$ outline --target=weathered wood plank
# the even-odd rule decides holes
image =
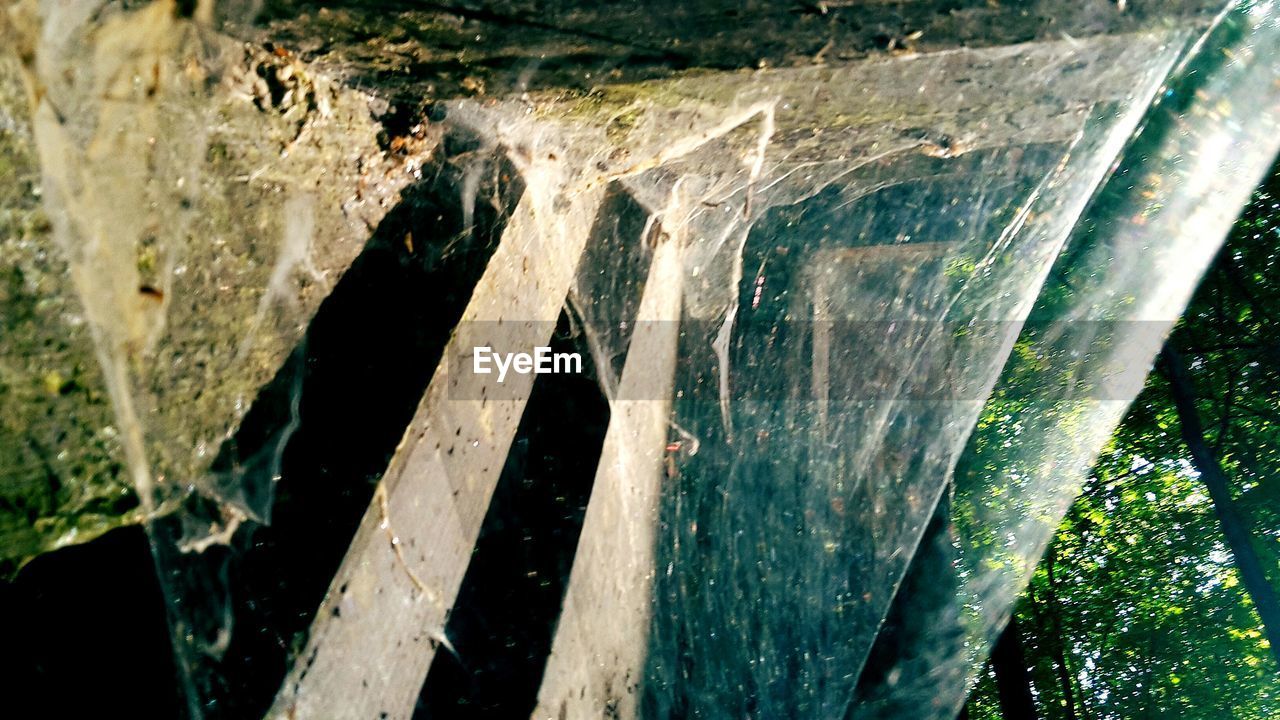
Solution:
[[[545,0],[485,0],[432,4],[408,0],[330,0],[317,12],[314,0],[267,0],[269,22],[264,28],[232,24],[226,30],[234,35],[271,42],[332,67],[356,83],[410,103],[486,94],[497,96],[529,90],[589,90],[608,85],[674,77],[690,71],[801,67],[839,64],[868,57],[922,53],[1142,31],[1177,24],[1205,24],[1224,6],[1223,0],[1090,0],[1084,3],[1043,0],[998,3],[981,0],[702,0],[696,3],[661,0]],[[394,39],[387,42],[368,42],[370,36]]]
[[[505,400],[486,399],[482,380],[469,373],[449,373],[449,359],[469,354],[470,343],[532,348],[548,342],[590,232],[603,189],[560,193],[571,180],[565,164],[550,161],[523,168],[527,188],[459,324],[469,330],[454,335],[318,612],[307,646],[285,681],[268,716],[298,718],[409,718],[438,645],[447,643],[442,631],[466,570],[484,517],[535,376],[511,374],[502,388]]]
[[[637,690],[643,670],[651,604],[655,533],[676,360],[682,292],[681,241],[669,238],[655,250],[604,445],[552,651],[541,688],[534,718],[635,717]]]

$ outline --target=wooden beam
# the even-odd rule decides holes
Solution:
[[[637,320],[609,424],[562,611],[533,718],[636,717],[637,690],[644,668],[651,604],[655,535],[677,353],[682,292],[681,241],[669,238],[656,248],[637,315]]]
[[[522,168],[527,188],[466,309],[408,429],[365,514],[349,550],[318,611],[307,644],[278,693],[269,717],[343,719],[410,718],[437,647],[448,644],[443,629],[467,568],[485,514],[532,387],[534,375],[510,374],[501,388],[503,400],[486,399],[483,384],[493,377],[449,371],[450,358],[469,356],[471,344],[528,348],[547,345],[590,233],[604,189],[560,193],[568,184],[560,167]]]

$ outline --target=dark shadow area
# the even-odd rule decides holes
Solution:
[[[163,596],[156,576],[146,534],[139,526],[112,531],[89,543],[70,547],[35,558],[10,582],[0,582],[0,642],[5,660],[0,670],[0,716],[15,718],[111,717],[146,718],[180,718],[182,701],[177,692]]]
[[[562,315],[552,347],[554,352],[581,352],[585,374],[545,375],[537,380],[493,498],[446,630],[458,654],[438,652],[427,678],[414,716],[418,720],[442,720],[448,718],[528,718],[533,710],[572,564],[609,417],[608,405],[601,393],[582,337],[569,337],[567,317]]]
[[[223,718],[259,717],[267,709],[292,659],[304,645],[306,631],[360,521],[379,478],[395,450],[442,355],[445,346],[499,240],[505,222],[522,192],[516,173],[495,158],[471,158],[474,147],[452,138],[442,161],[423,169],[424,180],[404,194],[402,203],[383,220],[365,250],[322,305],[292,361],[262,393],[233,442],[224,447],[214,468],[240,476],[243,488],[274,488],[271,523],[242,533],[229,576],[235,623],[231,643],[217,672],[222,686],[209,716]],[[463,228],[462,190],[467,172],[481,173],[473,229]],[[271,463],[260,461],[291,427],[275,484],[270,481]]]
[[[198,556],[167,552],[164,570],[170,597],[196,616],[181,618],[212,638],[220,626],[209,612],[229,601],[232,618],[230,641],[219,661],[204,660],[195,680],[206,700],[203,710],[207,718],[256,718],[265,712],[295,655],[369,501],[377,481],[395,449],[522,192],[516,171],[468,139],[450,136],[436,162],[423,168],[423,180],[405,192],[314,317],[306,336],[272,382],[261,391],[234,438],[223,445],[213,467],[222,495],[269,514],[270,525],[245,524],[227,548],[214,548]],[[17,666],[0,673],[0,715],[11,717],[182,717],[184,704],[165,620],[165,600],[143,529],[129,527],[83,545],[38,557],[10,583],[0,583],[5,658]],[[463,227],[463,187],[469,174],[480,178],[472,228]],[[157,522],[157,530],[178,536],[181,516]],[[194,495],[189,504],[207,503]]]
[[[965,639],[960,616],[964,607],[958,602],[960,581],[955,568],[956,553],[954,531],[951,525],[952,502],[948,493],[941,498],[896,592],[858,679],[856,702],[851,705],[847,717],[874,704],[876,717],[908,717],[934,700],[951,701],[954,695],[937,691],[964,682],[964,678],[931,673],[951,667],[944,661],[957,651],[962,652]],[[920,617],[943,617],[946,621],[938,624],[920,622]],[[910,701],[886,699],[910,696]],[[914,692],[903,693],[908,686]]]

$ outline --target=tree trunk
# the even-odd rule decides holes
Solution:
[[[1192,461],[1208,491],[1225,537],[1244,585],[1260,617],[1273,654],[1280,666],[1280,600],[1265,576],[1262,564],[1253,545],[1250,531],[1237,510],[1231,497],[1228,478],[1206,438],[1197,407],[1194,388],[1189,380],[1181,355],[1170,345],[1166,345],[1163,355],[1165,373],[1169,380],[1181,427],[1181,435],[1192,457]]]
[[[1032,691],[1032,680],[1028,670],[1022,638],[1016,616],[1013,616],[1000,637],[993,651],[991,659],[996,681],[1001,714],[1004,720],[1036,720],[1037,714]]]
[[[1029,590],[1029,597],[1040,634],[1052,656],[1055,673],[1058,680],[1063,702],[1063,711],[1067,720],[1080,720],[1076,705],[1074,689],[1062,639],[1057,622],[1051,626],[1040,603],[1037,599],[1033,590]],[[1052,561],[1052,549],[1049,557]],[[1054,612],[1057,612],[1055,603]]]

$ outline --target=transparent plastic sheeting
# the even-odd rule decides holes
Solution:
[[[1271,4],[1247,4],[1223,13],[1211,31],[1088,39],[822,68],[675,82],[662,99],[676,108],[631,132],[702,126],[698,147],[624,183],[663,229],[687,242],[684,304],[671,436],[658,528],[652,618],[639,712],[646,717],[953,718],[1015,600],[1106,439],[1139,389],[1166,334],[1277,148],[1279,30]],[[619,280],[646,245],[620,238],[614,251],[589,255],[574,299],[606,370],[624,357],[640,274]],[[728,96],[746,110],[728,133],[695,117],[709,98]]]
[[[951,717],[1093,459],[1139,388],[1154,355],[1280,141],[1280,27],[1271,2],[1233,5],[1209,29],[1189,27],[915,56],[886,56],[845,65],[697,75],[605,89],[588,98],[450,102],[447,123],[474,139],[465,151],[500,149],[524,180],[527,224],[562,222],[552,210],[578,202],[567,194],[609,190],[568,302],[595,355],[604,392],[614,401],[655,243],[680,242],[683,277],[661,278],[683,287],[670,431],[657,516],[647,650],[636,712],[647,717]],[[162,419],[193,410],[175,402],[225,367],[245,385],[216,399],[233,418],[299,339],[310,312],[354,254],[317,258],[317,239],[339,222],[357,222],[313,195],[284,193],[281,209],[264,205],[258,232],[283,238],[275,257],[254,259],[252,247],[216,251],[204,265],[191,226],[241,221],[200,169],[217,156],[194,129],[211,124],[200,68],[218,55],[167,7],[96,30],[99,63],[141,63],[111,77],[165,77],[158,99],[97,106],[104,87],[62,81],[62,69],[91,61],[78,49],[87,21],[71,6],[45,4],[42,72],[66,117],[93,118],[81,128],[45,104],[34,120],[53,232],[68,251],[114,406],[131,475],[146,510],[169,514],[149,525],[194,715],[199,715],[231,631],[220,556],[199,551],[226,540],[240,520],[269,518],[271,487],[239,487],[237,472],[177,478],[209,449]],[[240,323],[234,348],[183,332],[183,306],[182,285],[240,271],[254,292],[227,298],[227,319]],[[140,217],[164,229],[152,264],[164,268],[170,292],[137,298],[139,260],[110,254],[155,239]],[[299,126],[284,108],[279,118],[294,159],[323,124]],[[311,107],[342,113],[341,93],[299,84]],[[466,176],[459,199],[469,226],[479,181]],[[293,422],[253,461],[275,465]],[[234,247],[231,225],[199,234]],[[281,155],[260,170],[289,176]],[[103,243],[107,228],[137,242]],[[302,287],[301,305],[277,289]],[[627,213],[641,213],[644,223],[612,222]],[[105,88],[134,96],[146,87]]]
[[[895,637],[882,641],[876,656],[881,666],[876,678],[863,678],[858,705],[849,718],[954,717],[1033,570],[1082,485],[1089,467],[1139,390],[1173,320],[1178,317],[1236,215],[1277,154],[1280,113],[1280,19],[1273,3],[1245,3],[1226,13],[1183,59],[1160,91],[1160,97],[1063,251],[969,440],[935,518],[940,521],[920,548],[890,619]]]

